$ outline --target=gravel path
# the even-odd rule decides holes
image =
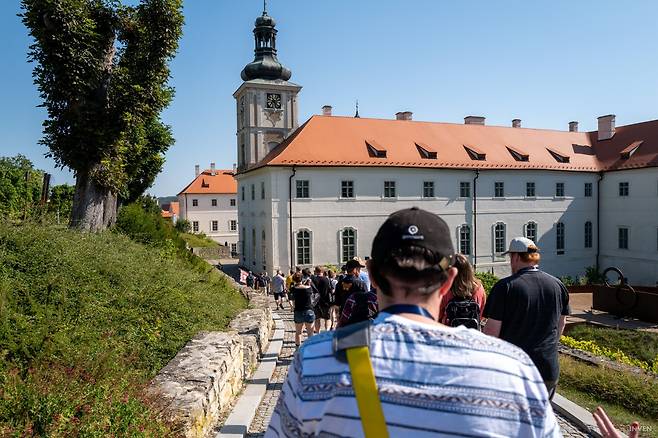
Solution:
[[[294,327],[292,313],[287,307],[286,310],[277,310],[276,312],[280,315],[284,322],[285,327],[283,348],[277,362],[275,370],[264,397],[259,406],[256,416],[253,421],[246,436],[250,438],[263,437],[267,428],[274,409],[287,374],[287,369],[291,362],[295,351],[294,338]],[[562,433],[565,438],[586,438],[594,436],[580,430],[564,418],[558,415],[557,418],[561,428]]]

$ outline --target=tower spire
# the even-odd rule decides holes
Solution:
[[[253,33],[255,41],[254,61],[246,65],[241,74],[242,79],[245,81],[256,79],[273,80],[289,80],[291,76],[291,71],[282,65],[277,58],[276,41],[276,37],[277,33],[275,20],[267,14],[267,0],[263,0],[263,14],[256,19]]]
[[[359,107],[358,98],[356,101],[356,110],[354,118],[360,118],[359,111]]]

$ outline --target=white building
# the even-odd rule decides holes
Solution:
[[[200,172],[199,165],[195,166],[195,179],[178,194],[178,201],[180,212],[180,218],[189,221],[194,233],[203,233],[222,245],[229,246],[234,254],[238,252],[237,196],[237,184],[232,170],[215,170],[215,164],[211,162],[211,169]]]
[[[582,275],[588,266],[619,266],[633,284],[654,285],[658,280],[658,120],[615,128],[614,115],[600,117],[598,131],[578,132],[578,122],[570,122],[568,131],[525,129],[517,118],[510,127],[486,126],[484,117],[466,116],[464,125],[413,121],[411,112],[401,112],[389,120],[332,116],[330,106],[323,107],[323,116],[314,116],[298,128],[297,95],[302,87],[288,82],[291,73],[276,60],[274,21],[265,14],[256,21],[256,59],[241,72],[244,82],[234,95],[238,103],[238,179],[241,263],[250,269],[287,269],[294,265],[341,264],[353,256],[368,257],[376,230],[391,212],[416,205],[442,216],[453,230],[455,248],[469,256],[478,269],[505,275],[509,273],[508,261],[501,254],[513,236],[524,235],[536,240],[542,252],[542,268],[555,275]]]

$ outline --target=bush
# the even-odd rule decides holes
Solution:
[[[0,218],[11,219],[9,220],[25,219],[33,215],[39,208],[43,179],[43,172],[34,168],[32,162],[22,155],[18,155],[15,157],[0,157]]]
[[[171,432],[148,400],[142,396],[141,390],[190,338],[202,330],[223,330],[234,315],[247,304],[219,273],[188,259],[181,259],[176,252],[163,251],[165,246],[143,246],[117,233],[89,234],[48,226],[0,224],[0,389],[0,436],[26,436],[34,434],[45,436],[171,436]]]
[[[67,184],[58,185],[51,188],[50,199],[48,206],[50,212],[58,214],[61,222],[68,222],[71,215],[74,195],[75,191],[75,187]]]
[[[488,272],[476,272],[474,276],[479,279],[483,286],[488,296],[492,288],[499,280],[499,278],[493,274]]]
[[[647,363],[651,369],[652,366],[658,372],[658,333],[645,331],[621,329],[602,327],[586,324],[581,324],[575,326],[569,330],[568,335],[575,340],[584,341],[591,341],[602,347],[615,351],[620,350],[628,356]]]
[[[191,224],[188,220],[184,219],[178,219],[175,224],[174,227],[179,233],[190,233],[191,231]]]
[[[117,217],[116,230],[129,237],[134,241],[146,244],[164,244],[168,240],[173,240],[177,237],[173,228],[160,214],[145,210],[140,203],[134,203],[121,207]]]
[[[587,285],[597,285],[604,284],[604,278],[602,274],[597,270],[595,266],[590,266],[586,268],[585,276]]]
[[[578,280],[570,276],[563,276],[558,279],[566,286],[574,286],[579,285],[579,284]]]

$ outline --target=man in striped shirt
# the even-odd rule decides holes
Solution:
[[[530,359],[523,351],[513,345],[471,329],[446,327],[436,322],[442,297],[448,291],[457,272],[452,265],[453,249],[448,226],[436,215],[415,208],[396,212],[383,224],[373,242],[372,257],[368,264],[372,282],[377,291],[381,311],[370,327],[369,350],[388,435],[392,437],[559,437],[560,433],[542,378]],[[349,366],[335,356],[332,344],[334,333],[324,332],[308,340],[295,356],[267,432],[266,437],[328,436],[364,436]]]

